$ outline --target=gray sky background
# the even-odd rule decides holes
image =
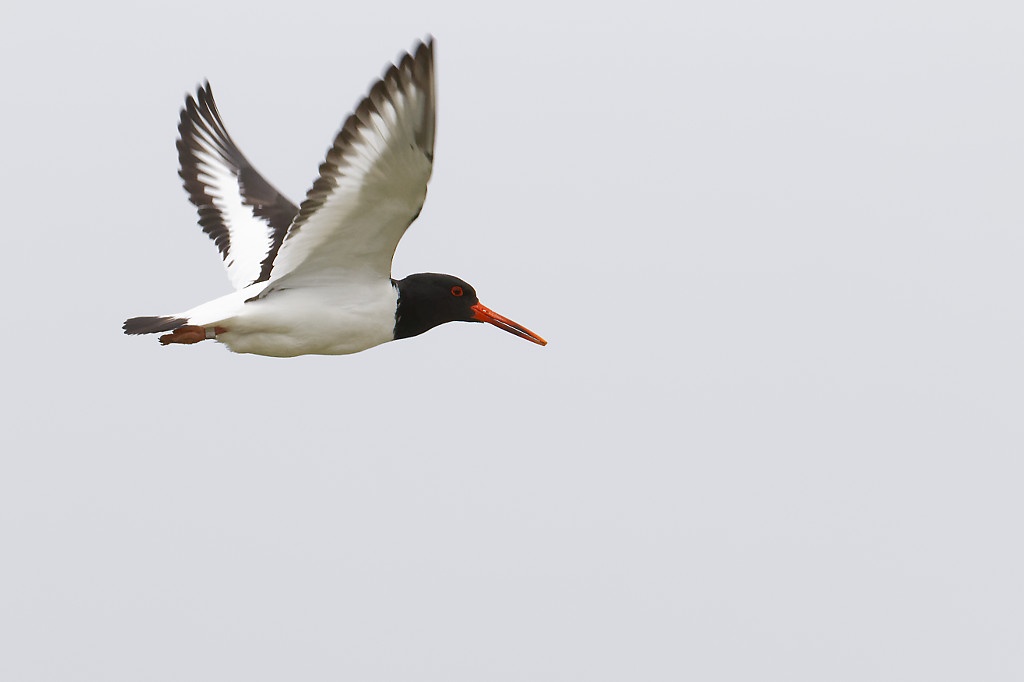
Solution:
[[[0,26],[5,138],[0,162],[6,205],[0,515],[0,679],[24,681],[535,680],[1019,680],[1024,678],[1022,277],[1024,157],[1024,14],[1014,2],[736,2],[705,3],[281,3],[18,3]],[[543,349],[483,325],[451,325],[354,356],[281,360],[234,355],[214,343],[174,349],[120,334],[124,317],[177,312],[230,290],[214,247],[200,231],[176,174],[175,125],[184,94],[209,77],[231,134],[258,169],[296,202],[303,197],[336,130],[384,65],[429,31],[437,37],[439,124],[435,171],[426,207],[396,254],[395,273],[446,271],[474,283],[484,303],[550,339]]]

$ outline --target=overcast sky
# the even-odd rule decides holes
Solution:
[[[4,137],[0,161],[6,204],[0,514],[0,680],[60,682],[730,680],[1019,680],[1024,678],[1024,421],[1024,276],[1024,13],[1017,2],[867,2],[509,3],[498,6],[417,2],[180,2],[161,6],[100,2],[17,3],[0,26]],[[213,244],[202,234],[176,174],[176,119],[185,94],[209,77],[231,135],[262,174],[298,203],[339,126],[386,64],[429,32],[437,38],[438,132],[433,182],[422,214],[399,247],[393,273],[448,272],[473,283],[485,304],[549,339],[544,349],[485,325],[454,324],[352,356],[275,359],[232,354],[219,344],[161,348],[153,337],[124,337],[119,326],[127,316],[174,313],[230,291]]]

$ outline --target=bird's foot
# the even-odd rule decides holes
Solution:
[[[227,331],[224,327],[214,327],[210,329],[201,326],[191,325],[186,325],[176,329],[171,333],[159,337],[159,340],[162,345],[175,344],[193,344],[208,339],[215,339],[217,334],[223,333]]]

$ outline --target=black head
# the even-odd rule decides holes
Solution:
[[[480,303],[473,287],[466,282],[454,276],[432,273],[417,273],[395,282],[399,295],[394,335],[396,339],[406,338],[418,335],[438,325],[452,321],[486,322],[540,345],[546,345],[546,341],[524,327],[488,309]]]

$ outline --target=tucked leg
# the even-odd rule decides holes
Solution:
[[[193,325],[186,325],[176,329],[169,334],[161,336],[159,340],[162,345],[175,344],[193,344],[211,338],[215,338],[217,334],[223,333],[227,330],[222,327],[215,327],[209,330],[205,327]]]

